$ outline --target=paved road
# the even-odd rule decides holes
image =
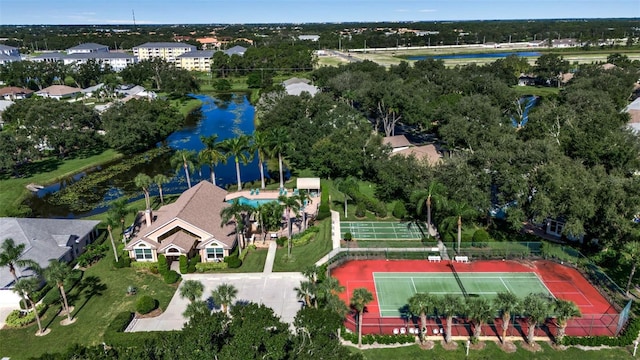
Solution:
[[[274,241],[270,246],[263,273],[203,274],[183,274],[183,280],[197,280],[202,282],[205,288],[202,300],[206,300],[210,298],[211,291],[221,284],[226,283],[234,285],[238,290],[237,302],[249,301],[267,306],[273,309],[275,314],[280,317],[283,322],[292,324],[297,311],[301,308],[302,302],[298,300],[295,289],[304,278],[301,273],[272,273],[273,264],[275,257],[276,245]],[[157,317],[153,318],[135,319],[126,330],[130,332],[143,331],[158,331],[181,330],[186,320],[182,315],[189,301],[181,298],[178,290],[170,302],[165,312]]]

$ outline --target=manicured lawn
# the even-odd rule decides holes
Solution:
[[[325,219],[315,226],[320,226],[320,230],[312,241],[305,245],[292,247],[292,260],[286,259],[287,255],[287,250],[286,246],[277,249],[273,272],[291,272],[302,271],[308,266],[313,264],[330,251],[332,247],[331,234],[331,226],[330,219]]]
[[[40,355],[47,352],[59,352],[74,343],[85,345],[95,345],[102,342],[104,332],[116,314],[125,311],[135,311],[135,301],[142,295],[149,295],[158,300],[160,308],[166,309],[170,300],[175,292],[177,285],[166,285],[159,276],[135,271],[131,268],[116,269],[112,267],[113,255],[110,249],[106,257],[85,271],[82,282],[69,294],[69,301],[75,308],[73,314],[77,319],[73,325],[63,326],[59,324],[62,317],[54,317],[55,312],[60,306],[54,306],[47,311],[44,317],[43,324],[52,329],[51,333],[43,337],[36,337],[37,325],[33,324],[27,327],[19,329],[4,329],[0,331],[0,356],[6,356],[12,359],[24,359]],[[136,296],[127,296],[126,292],[129,285],[135,286],[138,290]]]
[[[566,350],[554,350],[546,343],[540,343],[542,350],[534,353],[527,350],[522,349],[519,342],[515,353],[507,353],[502,350],[493,342],[486,342],[485,348],[481,350],[469,350],[469,357],[465,357],[466,348],[463,342],[458,342],[458,346],[457,350],[444,350],[438,342],[432,350],[422,350],[416,345],[406,347],[387,349],[382,349],[360,350],[350,347],[353,352],[361,352],[367,360],[408,359],[439,359],[443,360],[450,359],[486,359],[499,360],[503,359],[507,360],[516,359],[539,359],[558,360],[571,359],[590,360],[613,359],[633,359],[630,352],[626,349],[617,348],[592,351],[585,351],[575,348],[570,348]]]
[[[511,88],[520,95],[532,95],[544,97],[555,96],[559,94],[560,89],[556,87],[548,87],[526,86],[515,86]]]
[[[24,177],[16,178],[8,174],[0,176],[0,216],[11,216],[21,203],[30,193],[25,186],[31,183],[44,186],[73,175],[86,169],[115,160],[123,156],[114,150],[109,149],[99,153],[89,153],[85,155],[81,155],[68,159],[61,159],[53,157],[25,165],[18,172]]]

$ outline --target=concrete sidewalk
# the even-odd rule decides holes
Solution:
[[[269,245],[268,251],[263,270],[263,274],[271,274],[273,269],[274,262],[276,254],[277,247],[277,243],[275,241],[271,241]]]

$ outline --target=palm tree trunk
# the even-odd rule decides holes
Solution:
[[[10,274],[11,273],[14,279],[15,284],[17,284],[19,280],[17,277],[15,270],[15,268],[11,262],[9,265]],[[29,304],[27,296],[24,293],[20,292],[20,295],[24,304],[25,308],[27,308]]]
[[[236,167],[237,179],[237,189],[238,191],[242,190],[241,182],[241,178],[240,171],[239,162],[237,158],[236,157],[235,163]]]
[[[62,284],[59,284],[59,289],[62,295],[64,308],[67,313],[67,318],[70,323],[71,320],[70,311],[64,287]]]
[[[482,332],[482,328],[483,324],[482,322],[478,322],[478,323],[474,325],[474,337],[477,339],[481,336]]]
[[[38,327],[38,334],[42,334],[43,332],[41,321],[40,317],[38,313],[34,302],[30,300],[29,301],[34,312]]]
[[[291,230],[290,213],[290,208],[287,208],[287,219],[288,237],[288,257],[292,256],[291,255],[291,239],[292,233],[291,235],[292,228]]]
[[[363,312],[361,311],[359,312],[358,313],[358,346],[361,347],[362,343],[362,316]]]
[[[107,229],[109,234],[110,240],[113,248],[115,261],[118,262],[119,258],[118,257],[117,250],[113,237],[112,232],[112,228],[110,224]]]
[[[423,341],[424,341],[425,337],[425,332],[427,324],[427,319],[425,311],[420,314],[421,321],[420,336],[420,340]]]
[[[510,316],[510,314],[506,313],[502,316],[502,342],[504,343],[505,341],[507,330],[509,326]]]
[[[630,289],[632,281],[633,278],[636,271],[637,266],[636,263],[634,263],[631,270],[626,287],[626,294],[628,298],[630,295]]]
[[[458,226],[457,233],[458,249],[458,253],[460,253],[461,249],[461,224],[462,226],[461,220],[461,216],[458,216],[458,220],[457,225]]]
[[[283,161],[281,153],[278,153],[279,168],[280,186],[281,189],[284,188],[283,169]]]
[[[556,342],[559,344],[561,344],[565,334],[567,323],[566,321],[562,322],[559,322],[558,327],[558,332],[556,338]]]
[[[426,203],[427,207],[427,229],[428,231],[427,238],[430,238],[431,220],[431,195],[428,195]]]
[[[536,325],[534,322],[533,324],[529,324],[528,329],[527,340],[529,344],[532,344],[534,339],[535,333],[535,329]]]
[[[260,157],[259,162],[259,164],[261,180],[261,189],[265,189],[265,183],[264,168],[262,159]]]
[[[345,193],[344,198],[344,208],[345,220],[348,216],[347,211],[347,197]]]
[[[213,185],[216,185],[216,178],[215,174],[214,165],[213,163],[210,164],[211,172],[211,181]]]
[[[159,193],[162,206],[163,204],[164,206],[163,192],[162,185],[160,184],[158,184]]]
[[[189,190],[191,187],[191,183],[188,168],[188,166],[185,162],[184,167],[184,169],[188,186]]]
[[[447,316],[447,328],[445,340],[446,343],[449,343],[451,340],[452,316]]]

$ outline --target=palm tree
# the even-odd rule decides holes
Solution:
[[[358,332],[358,346],[361,347],[362,341],[362,317],[367,304],[373,301],[373,296],[371,292],[365,288],[356,288],[353,292],[350,303],[352,307],[356,310],[357,314]]]
[[[176,151],[170,159],[171,165],[176,171],[176,173],[181,172],[179,171],[184,170],[188,187],[191,188],[190,173],[191,170],[194,169],[195,153],[194,151],[183,149],[181,149]]]
[[[248,164],[252,158],[252,154],[249,154],[250,147],[249,144],[249,137],[245,135],[241,135],[234,138],[230,138],[225,140],[221,142],[220,146],[224,151],[224,152],[230,156],[234,156],[236,171],[237,179],[238,191],[242,190],[241,176],[240,171],[240,161],[244,165]]]
[[[443,220],[443,224],[447,229],[451,229],[455,226],[457,226],[457,241],[458,253],[460,253],[461,249],[462,220],[474,216],[476,212],[465,203],[461,202],[450,202],[448,208],[451,215]]]
[[[430,313],[434,306],[434,298],[427,293],[416,293],[408,300],[410,312],[420,317],[421,326],[420,329],[420,340],[424,341],[427,324],[427,313]]]
[[[555,315],[558,325],[558,330],[556,338],[556,343],[561,344],[564,337],[567,324],[568,320],[576,317],[580,317],[581,313],[579,309],[573,301],[566,300],[560,299],[556,299],[553,307]]]
[[[445,342],[449,343],[451,340],[451,334],[452,322],[453,316],[460,312],[463,308],[460,296],[452,294],[446,294],[436,301],[437,305],[437,309],[440,314],[446,317],[446,323],[447,327],[446,331]]]
[[[124,234],[125,227],[124,227],[126,215],[130,213],[132,210],[128,208],[128,198],[121,197],[111,202],[108,210],[109,216],[115,219],[119,219],[121,227],[121,232],[122,240],[125,241]]]
[[[620,253],[626,262],[630,263],[631,269],[627,283],[626,288],[626,294],[628,298],[630,295],[630,289],[637,267],[640,262],[640,241],[630,241],[625,244],[622,251]]]
[[[139,173],[134,179],[135,186],[142,188],[145,197],[145,201],[146,211],[149,212],[151,208],[150,200],[150,196],[149,189],[153,182],[151,178],[147,175],[143,173]]]
[[[37,291],[40,282],[38,278],[34,277],[30,277],[28,278],[23,278],[16,282],[13,289],[15,292],[19,294],[26,299],[31,307],[32,311],[34,312],[38,327],[38,331],[35,335],[45,335],[47,330],[42,328],[41,320],[39,315],[34,301],[31,294]]]
[[[258,164],[260,172],[261,182],[261,189],[265,189],[264,163],[269,155],[268,153],[270,148],[270,139],[265,132],[255,131],[252,137],[252,153],[257,151],[258,160]]]
[[[315,282],[309,281],[301,281],[300,286],[295,288],[298,298],[305,301],[305,305],[308,307],[312,307],[312,298],[315,302],[315,306],[317,309],[317,287]]]
[[[64,282],[69,276],[71,272],[71,269],[68,264],[59,261],[54,259],[55,260],[50,260],[48,267],[44,271],[44,276],[48,283],[55,283],[59,290],[63,301],[63,309],[67,316],[68,323],[71,323],[72,319],[64,287]]]
[[[186,298],[192,303],[194,302],[202,296],[204,290],[204,286],[200,281],[194,280],[187,280],[182,283],[180,290],[180,298]]]
[[[284,188],[283,161],[283,155],[290,150],[292,144],[288,141],[289,135],[286,128],[282,127],[272,128],[268,135],[270,146],[270,153],[277,154],[279,167],[280,189]]]
[[[302,231],[306,231],[307,215],[305,208],[306,208],[305,204],[309,204],[309,203],[311,199],[307,191],[305,190],[300,190],[298,195],[292,195],[298,198],[297,199],[301,206],[300,205],[300,210],[302,217]]]
[[[288,232],[288,255],[290,258],[291,254],[292,243],[291,238],[292,234],[291,215],[292,210],[297,213],[300,210],[301,204],[298,196],[294,195],[290,196],[284,195],[280,195],[278,198],[279,202],[286,208],[286,220]]]
[[[522,307],[527,317],[528,328],[527,339],[528,344],[532,344],[534,339],[535,331],[536,326],[546,320],[549,315],[551,308],[549,301],[543,294],[535,293],[531,293],[524,298]]]
[[[350,195],[353,191],[357,189],[358,184],[356,178],[352,176],[348,176],[347,178],[339,178],[334,182],[335,186],[339,191],[343,193],[344,199],[344,217],[347,218],[348,216],[348,206],[347,202],[350,197]]]
[[[115,262],[118,262],[119,260],[117,248],[113,237],[113,226],[118,224],[119,220],[116,219],[111,216],[113,214],[109,214],[106,220],[108,234],[113,248]]]
[[[222,150],[221,146],[221,142],[217,142],[218,135],[216,134],[207,137],[203,136],[199,137],[205,146],[205,148],[198,153],[198,158],[205,163],[209,164],[211,171],[211,180],[212,184],[216,185],[216,181],[215,168],[219,163],[225,164],[227,163],[228,155]]]
[[[345,291],[345,287],[341,285],[337,279],[333,277],[329,276],[322,281],[319,285],[318,292],[318,298],[324,301],[325,305],[329,303],[331,298],[334,297],[338,298],[339,294]]]
[[[482,332],[482,327],[493,317],[495,313],[491,303],[489,300],[483,297],[470,297],[466,299],[466,310],[468,319],[473,323],[474,327],[473,338],[477,340],[481,336]]]
[[[411,195],[411,200],[416,206],[416,211],[418,215],[422,215],[423,209],[423,203],[427,208],[427,213],[428,237],[430,237],[432,225],[431,215],[432,211],[432,198],[436,204],[440,204],[444,203],[445,198],[441,195],[444,193],[444,185],[435,181],[431,181],[427,190],[420,190],[414,191]]]
[[[34,269],[39,269],[39,265],[35,261],[28,259],[21,259],[21,256],[26,246],[24,243],[16,245],[12,238],[6,238],[0,247],[0,267],[8,267],[10,272],[16,284],[19,280],[16,274],[16,267],[26,267]],[[18,292],[22,296],[25,306],[27,305],[27,300],[26,296]]]
[[[164,205],[163,190],[163,185],[169,183],[171,179],[167,176],[163,174],[157,174],[152,179],[153,183],[157,185],[159,192],[160,200],[162,205]]]
[[[229,206],[224,207],[221,211],[220,214],[222,220],[220,226],[223,227],[228,224],[231,219],[234,219],[235,230],[239,245],[242,250],[244,248],[245,236],[245,230],[247,227],[245,223],[245,219],[249,218],[252,211],[255,209],[249,205],[244,204],[240,204],[239,199],[234,199]]]
[[[494,304],[495,308],[499,310],[501,314],[502,324],[501,323],[502,331],[501,341],[504,342],[509,325],[511,314],[518,312],[520,309],[520,302],[517,296],[509,291],[503,292],[497,294],[497,296],[494,300]]]
[[[194,320],[199,321],[205,316],[211,314],[211,311],[208,306],[206,302],[201,300],[191,302],[187,305],[185,311],[181,314],[190,321]]]
[[[318,274],[320,270],[320,269],[317,265],[313,264],[308,266],[303,269],[302,274],[307,280],[311,282],[316,283],[318,282]]]
[[[213,290],[211,294],[213,299],[216,304],[220,304],[223,312],[229,314],[230,306],[233,301],[237,296],[238,291],[232,284],[223,283]]]

